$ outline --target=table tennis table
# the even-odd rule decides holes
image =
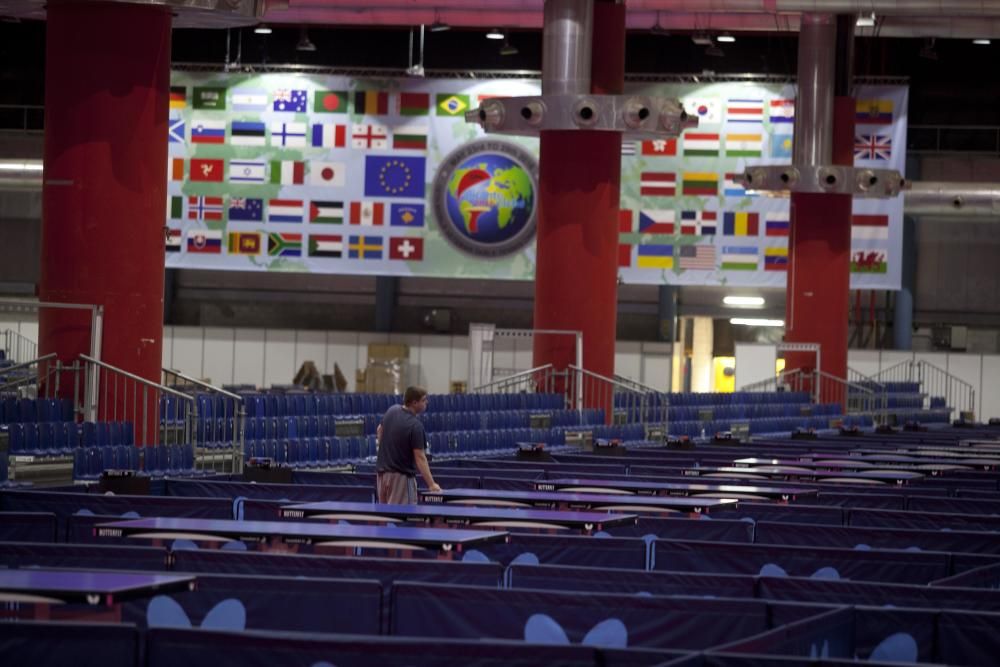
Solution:
[[[816,470],[798,466],[770,466],[760,466],[734,467],[736,466],[688,468],[683,471],[683,476],[700,477],[722,477],[767,480],[788,480],[866,484],[872,485],[893,483],[897,485],[905,485],[924,478],[923,474],[916,472],[885,470],[849,471],[830,471]]]
[[[536,491],[561,491],[583,493],[609,493],[632,494],[643,496],[673,496],[707,498],[735,498],[739,500],[775,500],[781,502],[792,502],[798,499],[817,496],[817,490],[794,487],[761,486],[644,481],[620,479],[592,479],[561,478],[555,479],[537,480],[534,484]]]
[[[646,496],[611,494],[546,492],[480,489],[448,489],[440,491],[421,491],[422,502],[430,504],[460,504],[485,506],[530,507],[565,510],[600,510],[612,512],[633,512],[649,514],[675,514],[679,513],[697,516],[710,513],[715,508],[735,508],[738,501],[734,498],[704,498],[661,496]]]

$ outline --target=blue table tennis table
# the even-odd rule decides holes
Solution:
[[[584,493],[573,493],[479,489],[446,489],[441,491],[421,491],[422,502],[430,504],[443,504],[447,503],[484,506],[535,507],[564,510],[598,510],[612,512],[635,512],[643,514],[675,514],[680,513],[696,516],[710,513],[713,509],[723,507],[730,509],[737,507],[737,498],[705,498]]]
[[[539,480],[533,483],[537,491],[561,491],[583,493],[610,493],[633,494],[643,496],[673,496],[707,498],[735,498],[739,500],[774,500],[785,503],[818,495],[816,490],[796,487],[761,486],[645,481],[622,479],[591,479],[562,478]]]
[[[505,542],[510,534],[504,531],[481,531],[453,529],[366,525],[338,525],[316,522],[265,521],[244,521],[186,518],[158,517],[101,523],[94,526],[94,534],[98,537],[124,537],[153,540],[157,542],[174,539],[189,539],[197,542],[216,543],[239,541],[255,544],[264,549],[298,551],[298,547],[376,548],[407,552],[417,550],[437,550],[442,558],[489,542]]]
[[[448,526],[473,526],[483,528],[529,528],[549,530],[578,530],[586,534],[614,526],[635,524],[639,518],[634,514],[612,514],[600,512],[539,510],[522,508],[472,507],[445,505],[392,505],[326,501],[282,506],[279,511],[281,518],[297,519],[301,518],[392,523],[401,522]]]
[[[816,470],[798,466],[774,466],[769,465],[740,467],[733,466],[717,467],[685,468],[682,473],[684,476],[697,477],[718,477],[769,480],[789,480],[827,482],[836,482],[848,484],[868,484],[872,485],[885,484],[905,485],[923,479],[924,475],[917,472],[886,470],[848,471],[830,471]]]
[[[815,458],[807,460],[795,459],[785,459],[758,457],[750,457],[733,460],[732,467],[742,468],[766,466],[784,466],[814,470],[845,472],[865,472],[879,470],[898,472],[919,472],[923,474],[936,475],[943,472],[971,470],[971,468],[949,462],[942,463],[920,462],[903,463],[899,462],[884,462],[855,458]]]

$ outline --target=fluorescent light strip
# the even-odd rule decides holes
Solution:
[[[43,164],[39,162],[33,162],[29,163],[25,162],[0,162],[0,171],[43,171]]]
[[[729,323],[736,325],[756,326],[765,327],[784,327],[785,324],[783,320],[756,318],[731,318]]]
[[[724,297],[723,302],[725,305],[734,306],[754,306],[758,307],[765,305],[765,300],[763,297],[755,296],[741,296],[731,295]]]

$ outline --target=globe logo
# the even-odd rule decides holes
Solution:
[[[446,157],[439,166],[434,181],[433,200],[436,222],[444,237],[458,249],[480,257],[501,257],[517,252],[533,239],[535,228],[537,162],[533,155],[518,145],[491,139],[480,139],[461,146]]]

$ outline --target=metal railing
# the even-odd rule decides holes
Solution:
[[[577,403],[589,408],[601,409],[605,411],[606,421],[613,423],[640,423],[644,425],[655,424],[663,424],[663,433],[667,432],[669,412],[669,407],[666,395],[659,392],[635,388],[642,385],[633,381],[629,383],[620,381],[570,364],[568,371],[567,396]]]
[[[0,338],[3,354],[3,358],[15,363],[20,363],[30,360],[35,359],[37,355],[37,343],[13,330],[7,329],[0,333]]]
[[[846,415],[871,415],[878,424],[884,421],[886,404],[884,392],[816,369],[810,370],[794,369],[790,371],[783,371],[772,378],[768,378],[742,387],[738,391],[753,392],[786,391],[807,393],[813,404],[840,404]]]
[[[975,404],[975,388],[969,383],[948,372],[924,360],[904,360],[877,373],[872,379],[884,384],[895,383],[915,383],[919,392],[922,396],[924,409],[931,409],[931,399],[937,397],[944,398],[946,407],[951,408],[951,418],[956,417],[955,413],[965,411],[974,412]]]
[[[163,384],[174,390],[193,395],[197,403],[195,430],[195,449],[194,464],[196,470],[238,474],[242,474],[244,462],[244,448],[246,421],[246,411],[243,397],[239,395],[189,376],[175,370],[163,368]]]
[[[57,395],[59,388],[59,374],[57,370],[58,362],[52,363],[56,358],[56,353],[50,353],[40,358],[30,360],[0,368],[0,393],[12,394],[16,393],[19,398],[51,398]]]
[[[186,394],[156,383],[85,355],[81,354],[80,358],[85,364],[80,368],[85,385],[83,412],[87,421],[123,422],[132,425],[135,444],[141,446],[170,445],[192,443],[196,445],[197,404],[194,398]]]
[[[773,377],[768,378],[740,387],[736,391],[760,393],[761,392],[800,391],[799,389],[792,389],[793,386],[801,386],[805,382],[798,377],[803,373],[800,368],[789,371],[782,371]],[[815,397],[810,390],[810,395],[815,403]]]
[[[546,365],[512,374],[482,385],[472,388],[473,393],[554,393],[556,389],[556,373],[551,363]]]

